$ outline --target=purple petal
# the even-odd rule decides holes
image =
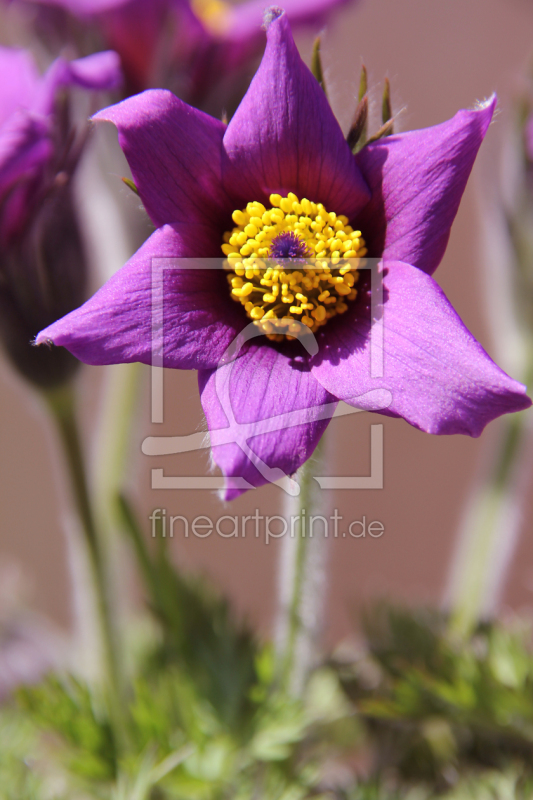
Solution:
[[[53,112],[56,93],[59,88],[75,85],[89,90],[100,91],[108,90],[119,86],[122,80],[122,76],[119,57],[114,51],[103,51],[78,60],[68,61],[62,58],[55,59],[43,77],[38,97],[34,106],[34,110],[44,115],[48,115]]]
[[[164,316],[163,363],[166,367],[184,369],[210,368],[217,365],[226,349],[245,324],[241,308],[231,300],[225,274],[222,269],[178,269],[169,265],[163,270],[153,258],[189,258],[196,255],[198,239],[202,240],[208,256],[218,253],[218,236],[204,225],[166,226],[155,231],[139,251],[85,304],[42,331],[36,338],[36,344],[53,344],[65,347],[83,362],[91,364],[107,364],[137,361],[148,364],[153,363],[153,352],[158,353],[158,334],[152,330],[160,314]],[[163,304],[159,301],[159,287],[162,292]]]
[[[221,187],[221,156],[224,125],[217,120],[185,104],[170,92],[163,90],[149,90],[99,112],[93,119],[113,122],[118,128],[120,144],[130,165],[135,183],[148,213],[156,226],[176,222],[221,223],[228,211],[228,200]]]
[[[304,349],[298,343],[279,351],[265,341],[252,345],[235,360],[217,369],[199,371],[199,382],[202,404],[209,428],[214,459],[226,477],[225,500],[235,499],[244,489],[239,484],[239,478],[256,487],[294,473],[311,455],[335,410],[336,401],[310,373]]]
[[[290,191],[314,201],[320,201],[331,211],[352,217],[368,202],[369,194],[356,163],[321,88],[301,59],[294,43],[286,15],[282,14],[271,22],[267,35],[267,46],[261,65],[237,111],[228,126],[223,140],[227,157],[224,163],[224,184],[240,208],[253,199],[264,201],[272,191],[286,194]]]
[[[0,74],[3,78],[0,82],[0,126],[2,126],[17,109],[32,107],[40,81],[40,77],[33,58],[29,52],[0,46]]]
[[[432,274],[440,262],[446,248],[451,227],[476,156],[490,123],[497,102],[495,97],[477,109],[460,111],[450,120],[437,126],[385,138],[364,147],[355,157],[372,192],[372,199],[357,220],[372,256],[404,261]]]
[[[126,5],[130,0],[34,0],[32,1],[47,6],[56,6],[67,10],[77,16],[87,16],[105,11]],[[149,2],[152,0],[145,0]]]
[[[320,352],[312,367],[313,373],[323,386],[339,398],[358,406],[357,397],[377,388],[392,392],[392,401],[386,412],[402,417],[411,424],[429,433],[442,434],[463,433],[474,437],[479,436],[486,424],[500,415],[524,409],[532,405],[522,385],[505,374],[490,358],[464,325],[435,281],[419,269],[400,262],[387,262],[384,280],[383,329],[383,377],[370,377],[370,340],[368,319],[357,319],[357,305],[354,312],[332,321],[330,332],[325,329]],[[380,353],[379,326],[375,326],[372,344]]]
[[[109,47],[119,52],[126,79],[126,90],[123,96],[130,96],[149,87],[161,85],[154,73],[159,71],[155,65],[161,66],[161,47],[166,48],[164,58],[167,67],[174,51],[176,37],[182,35],[180,23],[171,12],[174,6],[186,0],[128,0],[120,4],[109,4],[108,7],[94,8],[96,25]],[[167,49],[170,45],[172,49],[172,53]],[[168,31],[173,31],[169,36]]]
[[[9,119],[0,129],[0,197],[2,197],[12,184],[29,171],[46,161],[50,155],[52,147],[49,137],[49,126],[46,120],[23,109],[19,109],[13,113]]]

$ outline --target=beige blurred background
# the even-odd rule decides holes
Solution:
[[[378,109],[381,80],[386,74],[391,80],[394,107],[407,106],[399,127],[404,130],[437,124],[496,90],[501,111],[490,129],[454,225],[448,250],[436,277],[466,324],[490,353],[496,354],[488,333],[482,287],[484,272],[478,233],[476,185],[496,179],[498,149],[511,115],[513,102],[533,52],[533,4],[527,0],[366,0],[336,16],[323,39],[323,55],[333,107],[345,129],[353,112],[362,59],[367,66]],[[430,437],[399,421],[358,414],[333,421],[328,432],[334,459],[329,467],[330,474],[363,475],[369,472],[371,422],[384,422],[385,489],[325,493],[327,503],[347,520],[380,520],[386,529],[381,539],[343,538],[328,541],[330,563],[326,634],[329,645],[350,632],[354,611],[374,596],[440,604],[450,566],[458,523],[480,462],[487,456],[498,422],[477,441],[462,437]],[[61,487],[60,464],[52,431],[38,402],[2,359],[0,366],[0,565],[16,563],[23,567],[34,606],[66,627],[72,623],[72,597],[65,540],[66,495]],[[205,540],[177,535],[172,544],[177,561],[188,568],[209,574],[235,605],[264,635],[271,630],[275,598],[278,542],[266,544],[263,538],[224,539],[214,534]],[[150,511],[159,507],[191,519],[202,513],[209,516],[282,513],[283,493],[275,487],[264,487],[225,506],[210,492],[153,491],[150,487],[150,469],[163,466],[166,475],[206,474],[207,453],[149,459],[140,452],[141,441],[150,431],[146,368],[146,387],[131,445],[131,468],[128,483],[148,537]],[[173,372],[165,377],[165,423],[153,433],[186,434],[203,428],[195,373]],[[504,607],[529,608],[533,598],[533,539],[530,535],[533,504],[525,509],[520,541],[504,596]],[[79,385],[88,452],[94,443],[93,425],[98,409],[98,395],[105,369],[85,367]],[[302,53],[309,60],[312,34],[298,38]],[[118,201],[133,205],[135,199],[117,188]],[[125,174],[117,147],[115,174]]]

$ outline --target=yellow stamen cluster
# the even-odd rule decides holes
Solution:
[[[360,231],[354,231],[345,216],[328,212],[322,204],[299,198],[291,192],[286,198],[274,193],[270,197],[271,209],[256,201],[247,204],[246,209],[234,211],[232,217],[237,226],[224,234],[222,249],[227,258],[226,265],[232,297],[243,305],[248,316],[261,327],[269,338],[279,341],[299,330],[302,322],[314,332],[332,317],[349,309],[345,301],[355,300],[359,261],[367,252]],[[299,258],[282,258],[279,251],[283,249],[279,238],[282,234],[297,246]]]

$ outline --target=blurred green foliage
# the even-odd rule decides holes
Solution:
[[[507,624],[489,623],[481,625],[467,641],[454,639],[448,632],[446,615],[427,609],[408,610],[381,604],[365,615],[364,626],[367,650],[356,658],[335,663],[344,689],[364,721],[373,744],[372,774],[378,779],[396,778],[400,784],[425,783],[436,793],[456,785],[462,776],[484,776],[495,770],[501,775],[511,770],[525,792],[531,792],[530,781],[533,776],[533,661],[530,629],[522,623]],[[489,796],[523,796],[497,793]]]
[[[169,558],[165,540],[160,537],[150,549],[143,539],[127,502],[121,502],[124,523],[142,566],[152,617],[152,633],[130,666],[126,703],[126,740],[120,750],[116,747],[103,692],[70,675],[51,675],[38,685],[18,690],[18,716],[33,734],[24,754],[35,753],[30,769],[24,768],[19,754],[20,773],[41,787],[33,795],[20,793],[20,798],[62,798],[54,787],[62,787],[69,799],[100,798],[110,800],[236,800],[260,797],[287,800],[322,796],[323,764],[357,742],[360,730],[334,671],[325,667],[316,671],[301,702],[282,695],[276,686],[272,647],[260,645],[245,624],[234,619],[227,602],[198,578],[182,575]],[[3,783],[3,764],[0,760],[0,787]]]
[[[142,569],[150,613],[148,636],[129,649],[124,742],[116,744],[105,695],[100,688],[71,675],[51,675],[36,686],[20,688],[15,699],[0,710],[0,800],[285,800],[428,800],[439,795],[450,800],[533,800],[533,661],[530,628],[522,623],[481,625],[467,641],[452,638],[445,614],[427,609],[408,610],[381,604],[364,615],[365,647],[348,655],[339,653],[313,672],[301,701],[284,695],[277,686],[272,648],[259,643],[245,624],[234,617],[227,602],[200,579],[182,574],[171,561],[164,538],[145,543],[127,501],[120,501],[123,522]]]

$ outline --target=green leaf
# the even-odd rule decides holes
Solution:
[[[83,777],[98,780],[109,780],[115,777],[118,766],[111,726],[103,710],[97,710],[97,702],[90,689],[80,681],[71,676],[61,679],[51,676],[37,686],[21,688],[17,694],[19,705],[38,727],[58,734],[66,747],[65,757],[72,772]]]
[[[385,78],[383,95],[382,98],[382,122],[384,126],[390,121],[391,121],[393,116],[392,112],[390,92],[390,83],[388,78]],[[393,128],[391,125],[390,129],[390,133],[385,135],[389,135],[393,133]]]
[[[317,37],[314,42],[312,54],[311,69],[314,76],[323,90],[325,94],[327,94],[323,72],[321,54],[321,41],[320,37]]]

